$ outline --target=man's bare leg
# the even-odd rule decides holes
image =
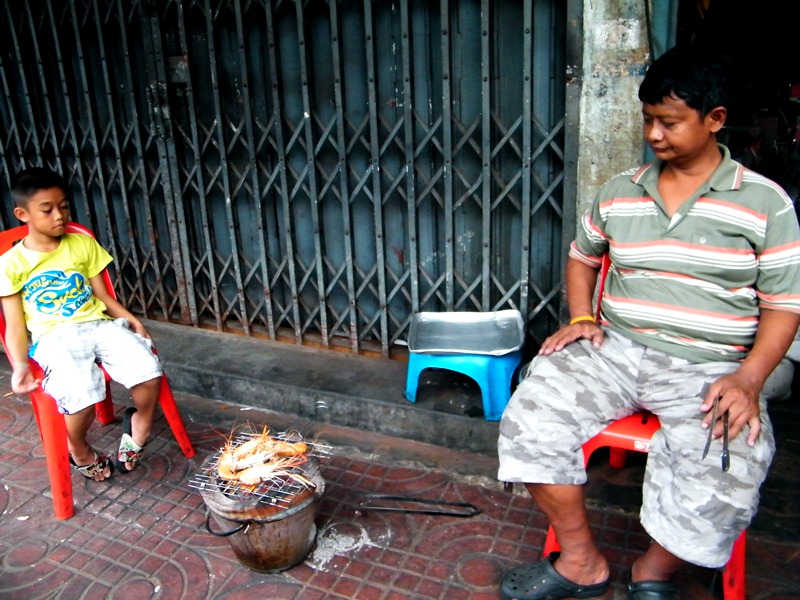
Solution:
[[[583,487],[578,485],[533,484],[527,483],[526,487],[537,505],[548,517],[561,547],[561,554],[554,564],[556,571],[569,580],[578,584],[587,585],[604,582],[608,579],[610,572],[608,563],[595,545],[589,525],[585,502]]]
[[[88,430],[95,418],[95,406],[92,405],[78,412],[64,416],[67,433],[68,450],[73,460],[77,466],[83,466],[92,464],[95,460],[95,456],[93,451],[86,440]],[[111,471],[110,466],[97,474],[92,478],[97,481],[101,481],[106,479],[111,476]]]
[[[636,560],[631,567],[631,580],[635,582],[640,581],[668,581],[686,562],[669,552],[656,542],[652,542],[646,553]]]

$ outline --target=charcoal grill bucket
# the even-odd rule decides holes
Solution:
[[[252,570],[264,573],[277,573],[288,569],[302,562],[314,544],[316,533],[315,521],[325,484],[319,478],[316,489],[303,491],[289,507],[265,505],[261,503],[248,507],[239,502],[230,501],[218,492],[202,493],[208,512],[206,527],[211,534],[227,538],[236,557],[245,566]],[[215,528],[211,527],[211,520],[215,522]]]

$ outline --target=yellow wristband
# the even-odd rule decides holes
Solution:
[[[569,322],[569,326],[583,321],[590,321],[594,323],[596,322],[595,318],[591,315],[584,315],[576,317],[572,318]]]

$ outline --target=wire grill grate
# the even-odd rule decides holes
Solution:
[[[248,502],[256,501],[264,505],[283,506],[288,505],[295,496],[303,490],[315,486],[312,482],[320,477],[319,459],[329,457],[331,448],[325,445],[306,441],[295,432],[282,432],[269,436],[277,440],[294,442],[303,441],[308,445],[307,460],[300,465],[287,470],[285,474],[271,478],[255,485],[249,485],[236,481],[229,481],[218,476],[218,464],[225,450],[233,450],[261,435],[253,433],[244,433],[239,435],[228,445],[209,457],[189,481],[189,487],[198,490],[202,493],[221,493],[227,498],[235,501]]]

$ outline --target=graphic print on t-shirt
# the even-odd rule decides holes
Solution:
[[[32,303],[40,313],[52,315],[60,315],[65,318],[69,318],[90,300],[92,296],[92,291],[86,280],[80,273],[74,272],[68,274],[61,270],[53,270],[40,273],[23,285],[23,301]]]

